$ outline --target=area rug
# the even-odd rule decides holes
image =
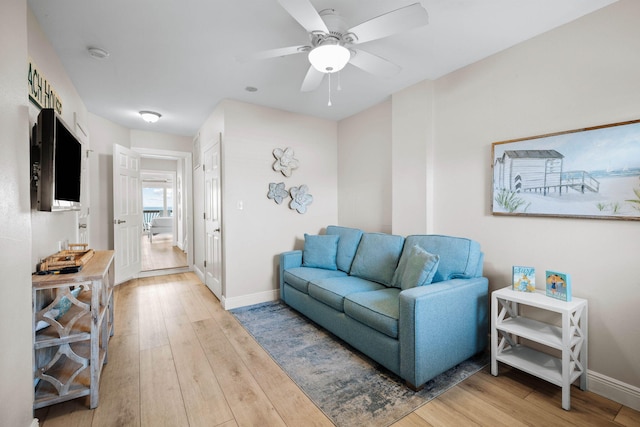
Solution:
[[[274,360],[336,426],[388,426],[486,366],[488,362],[488,355],[475,356],[428,382],[422,390],[415,392],[404,385],[404,381],[316,324],[280,302],[270,302],[261,304],[230,310],[243,326],[271,356]]]

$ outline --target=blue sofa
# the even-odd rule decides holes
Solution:
[[[488,279],[482,276],[484,256],[478,243],[469,239],[439,235],[414,235],[406,237],[380,233],[367,233],[355,228],[328,226],[324,235],[305,235],[305,249],[281,253],[279,266],[280,296],[283,302],[331,332],[406,381],[412,389],[421,389],[426,382],[477,353],[486,350],[488,326]]]

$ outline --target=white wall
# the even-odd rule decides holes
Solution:
[[[130,130],[131,140],[131,148],[137,148],[186,152],[192,153],[192,137],[147,131],[137,130]]]
[[[404,235],[426,233],[433,230],[434,165],[433,114],[433,81],[425,81],[392,95],[392,156],[391,160],[392,170],[391,178],[392,184],[392,229],[394,234]],[[422,194],[426,197],[415,197],[416,194]]]
[[[90,185],[91,199],[90,246],[97,250],[110,250],[114,248],[113,222],[113,145],[118,144],[130,148],[130,130],[103,118],[90,113],[88,121],[91,141],[90,166],[91,179]]]
[[[2,276],[0,283],[0,340],[3,344],[0,354],[0,370],[2,377],[0,384],[0,418],[7,426],[26,427],[31,425],[33,397],[32,381],[31,274],[31,238],[29,185],[29,125],[26,77],[27,45],[27,9],[25,0],[8,0],[3,3],[0,15],[0,86],[0,150],[0,209],[0,269]]]
[[[62,119],[68,125],[70,129],[74,130],[76,120],[82,124],[86,123],[88,113],[82,101],[48,40],[42,31],[38,22],[29,9],[27,16],[28,42],[28,54],[41,72],[57,93],[62,103]],[[41,212],[34,210],[32,214],[33,242],[31,260],[33,272],[39,261],[54,253],[58,250],[58,241],[75,242],[78,231],[77,212]],[[35,123],[40,109],[29,102],[29,118],[31,124]],[[82,149],[89,149],[86,145]]]
[[[226,308],[277,298],[277,270],[279,253],[301,247],[304,233],[316,234],[328,225],[337,223],[337,123],[234,101],[223,101],[200,131],[204,148],[220,129],[224,129],[222,144],[223,224],[222,235],[225,257],[223,290]],[[305,215],[288,208],[288,199],[279,205],[266,197],[271,182],[285,182],[286,188],[306,184],[314,199]],[[274,148],[292,147],[301,166],[288,178],[272,169]],[[239,201],[244,206],[238,210]],[[222,118],[223,124],[215,118]]]
[[[91,173],[91,206],[90,247],[99,250],[114,249],[113,229],[113,145],[117,144],[129,148],[153,149],[167,151],[182,151],[191,152],[191,138],[187,137],[161,133],[128,129],[89,112],[87,121],[91,143]]]
[[[340,143],[338,147],[339,217],[339,225],[357,227],[370,232],[391,232],[392,224],[392,193],[391,166],[392,149],[391,145],[392,133],[391,113],[392,108],[390,99],[339,122],[338,131]]]
[[[623,0],[597,12],[438,80],[436,84],[436,162],[435,229],[439,232],[468,236],[478,240],[486,253],[486,272],[493,290],[510,284],[510,267],[515,264],[536,266],[538,272],[537,283],[543,283],[544,269],[557,269],[573,274],[574,295],[589,299],[589,369],[640,388],[640,371],[638,363],[640,351],[640,312],[637,308],[640,279],[635,269],[640,248],[640,223],[626,221],[499,217],[491,216],[491,142],[537,135],[640,118],[640,26],[636,25],[640,12],[640,2]]]
[[[427,170],[427,183],[432,173],[432,186],[425,192],[396,194],[397,186],[412,185],[393,167],[394,215],[396,205],[414,203],[419,207],[433,205],[432,217],[427,213],[428,232],[470,237],[480,242],[486,255],[485,275],[489,277],[491,291],[510,285],[510,268],[515,264],[535,266],[538,272],[537,282],[543,284],[544,269],[558,269],[572,274],[575,296],[589,299],[589,364],[591,389],[635,408],[640,408],[640,370],[638,364],[640,349],[640,313],[638,309],[640,282],[635,270],[640,249],[639,222],[625,221],[520,217],[495,217],[491,215],[491,144],[495,142],[640,118],[640,28],[637,24],[640,2],[622,0],[610,6],[434,81],[431,95],[420,85],[392,96],[394,145],[398,118],[411,113],[411,104],[427,105],[424,96],[432,96],[432,155],[428,134],[424,136],[427,158],[422,165],[414,163],[412,167]],[[361,143],[356,134],[366,135],[373,124],[363,121],[353,136],[340,133],[341,154],[345,145],[356,147]],[[418,139],[424,134],[424,125],[409,122],[404,132]],[[361,225],[376,219],[387,208],[380,204],[362,218]],[[425,222],[415,218],[412,224],[405,224],[403,234],[422,231]],[[368,165],[352,163],[354,173],[368,173]],[[422,158],[425,149],[418,147],[416,151]]]
[[[142,158],[140,162],[140,166],[141,170],[156,171],[177,172],[177,160],[166,159],[146,158]]]

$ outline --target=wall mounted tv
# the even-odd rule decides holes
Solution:
[[[32,143],[32,156],[34,180],[36,184],[36,209],[42,211],[53,211],[80,210],[82,155],[82,145],[72,132],[53,109],[42,109],[39,114]]]

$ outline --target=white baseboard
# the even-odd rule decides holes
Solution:
[[[624,383],[618,380],[614,379],[593,371],[588,371],[588,390],[609,399],[629,407],[640,412],[640,388]]]
[[[231,298],[223,298],[221,302],[225,310],[229,310],[232,309],[271,301],[275,301],[279,299],[279,290],[271,290],[268,291]]]

